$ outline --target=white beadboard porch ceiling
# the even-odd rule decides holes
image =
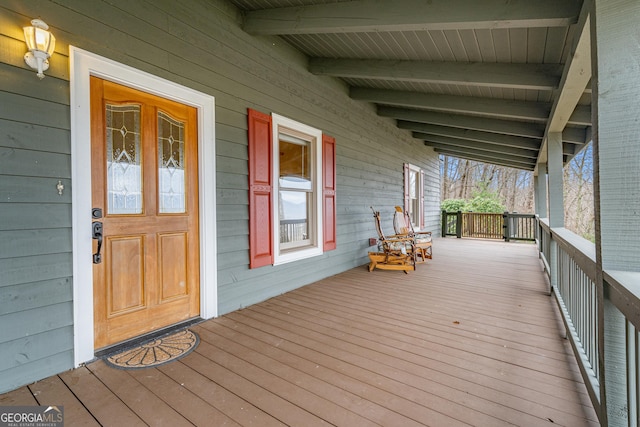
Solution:
[[[413,137],[443,154],[533,171],[538,161],[546,162],[545,144],[547,132],[562,132],[565,163],[591,139],[591,69],[589,23],[590,0],[367,0],[347,1],[325,0],[229,0],[244,12],[243,29],[252,35],[278,35],[309,58],[309,71],[315,74],[332,76],[346,81],[353,99],[376,104],[378,115],[395,119],[399,128],[412,132]]]

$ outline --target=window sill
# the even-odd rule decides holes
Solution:
[[[324,253],[322,247],[310,247],[310,248],[299,250],[290,250],[275,256],[274,265],[279,265],[297,261],[321,255]]]

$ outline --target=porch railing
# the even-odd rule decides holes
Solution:
[[[451,236],[462,237],[462,212],[449,212],[442,210],[442,237]]]
[[[307,238],[307,219],[295,219],[293,220],[280,220],[280,243],[294,242],[303,240]]]
[[[499,213],[449,212],[442,211],[442,237],[448,236],[494,239],[536,241],[536,219],[534,214]]]
[[[608,271],[598,272],[594,244],[563,228],[551,228],[545,219],[537,220],[539,254],[550,282],[551,290],[561,312],[567,333],[590,397],[601,421],[606,420],[606,425],[640,427],[640,357],[640,273]],[[600,275],[602,286],[598,286]]]
[[[505,212],[503,215],[504,227],[504,237],[506,241],[514,240],[527,241],[536,241],[537,221],[534,214],[522,214]]]
[[[470,212],[462,214],[462,237],[467,237],[493,239],[501,239],[504,237],[503,222],[503,214],[483,213],[476,213]]]

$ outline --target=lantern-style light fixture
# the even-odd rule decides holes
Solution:
[[[48,58],[53,54],[55,47],[55,37],[48,31],[49,27],[45,22],[39,19],[33,19],[30,26],[23,28],[25,40],[29,50],[24,56],[25,62],[32,68],[37,69],[37,76],[42,80],[45,76],[43,72],[49,68],[49,63]]]

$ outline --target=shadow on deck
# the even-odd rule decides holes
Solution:
[[[304,426],[320,425],[455,426],[549,425],[580,426],[598,425],[564,332],[555,302],[548,295],[548,289],[534,245],[480,240],[435,239],[434,259],[418,266],[416,272],[369,271],[363,266],[193,327],[201,339],[198,349],[184,358],[161,367],[130,371],[114,369],[99,361],[0,396],[0,405],[64,405],[66,425],[249,425],[260,426],[281,425]]]

